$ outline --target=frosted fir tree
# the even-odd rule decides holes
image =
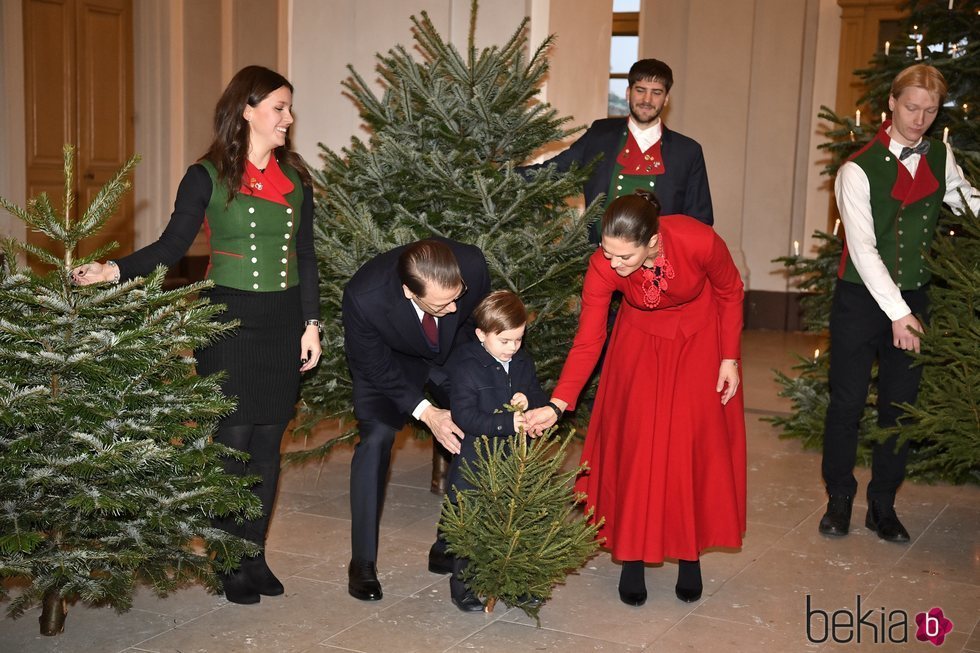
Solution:
[[[452,553],[470,560],[461,577],[473,592],[486,598],[485,611],[492,612],[497,601],[518,607],[538,622],[541,607],[551,597],[554,586],[564,580],[569,572],[582,566],[595,552],[600,544],[597,539],[598,525],[587,523],[593,512],[583,515],[575,504],[584,497],[576,496],[572,483],[583,467],[562,472],[566,448],[572,437],[548,438],[557,430],[553,427],[539,438],[529,439],[522,431],[509,438],[480,437],[476,445],[477,456],[474,464],[463,461],[460,472],[473,489],[458,491],[456,505],[447,496],[444,500],[440,528]]]
[[[301,458],[318,457],[336,443],[356,436],[351,409],[351,382],[344,353],[340,313],[343,287],[359,267],[378,253],[434,234],[477,245],[486,254],[494,288],[512,290],[521,296],[531,315],[525,342],[538,362],[538,374],[545,386],[556,380],[577,324],[580,288],[589,247],[585,229],[600,213],[599,203],[582,213],[565,202],[580,194],[588,169],[578,169],[565,174],[547,170],[524,176],[514,170],[515,163],[527,160],[537,148],[568,136],[573,130],[565,130],[554,109],[534,100],[548,70],[549,38],[528,56],[526,20],[505,44],[478,50],[474,45],[476,6],[473,2],[468,46],[463,53],[442,38],[425,12],[413,19],[416,54],[401,45],[378,57],[377,73],[383,89],[379,96],[355,69],[343,85],[356,104],[371,135],[366,142],[356,138],[339,153],[323,148],[324,168],[315,175],[321,192],[316,211],[316,245],[320,268],[324,353],[315,376],[303,382],[300,432],[324,418],[339,418],[349,427],[322,447],[302,453]]]
[[[211,557],[220,557],[223,568],[231,568],[243,554],[255,555],[255,546],[212,527],[209,518],[220,515],[257,516],[261,507],[249,488],[254,479],[225,475],[220,458],[235,453],[210,441],[215,424],[234,404],[222,396],[216,377],[196,377],[191,350],[213,341],[235,325],[219,324],[212,319],[223,307],[195,298],[207,282],[167,291],[162,288],[165,269],[116,285],[73,286],[68,275],[71,267],[104,257],[114,244],[77,259],[72,255],[81,240],[98,232],[130,185],[126,178],[138,159],[132,158],[109,181],[77,219],[73,218],[73,149],[66,147],[64,208],[59,212],[45,194],[31,200],[25,210],[0,197],[0,206],[65,248],[63,257],[39,247],[10,240],[4,241],[0,283],[0,530],[0,579],[17,579],[11,591],[0,585],[12,618],[41,603],[41,634],[55,635],[63,631],[68,605],[73,601],[128,610],[137,581],[145,582],[162,595],[189,581],[200,581],[213,591],[220,591]],[[16,264],[18,252],[26,252],[53,269],[42,275]]]
[[[917,406],[905,406],[906,415],[898,432],[901,438],[913,441],[907,473],[912,477],[955,482],[980,482],[980,414],[976,411],[980,322],[980,270],[977,219],[974,215],[956,216],[944,207],[936,240],[927,262],[932,272],[931,323],[922,340],[923,353],[916,358],[924,367]],[[879,115],[886,112],[890,83],[901,70],[919,61],[936,67],[948,82],[948,97],[931,128],[930,136],[948,141],[966,177],[975,188],[980,184],[980,121],[975,119],[980,100],[980,5],[974,0],[911,0],[902,38],[875,54],[867,68],[856,71],[867,91],[859,101],[865,119],[839,115],[823,106],[820,117],[830,123],[828,142],[818,146],[832,154],[825,172],[831,176],[854,153],[874,137],[880,125]],[[798,379],[776,373],[782,395],[791,398],[794,408],[792,416],[774,419],[788,437],[802,437],[809,447],[822,447],[822,419],[829,396],[825,355],[815,362],[801,361]],[[783,258],[791,276],[806,279],[818,278],[826,268],[825,281],[801,288],[812,293],[806,319],[809,327],[827,323],[840,243],[833,249],[822,245],[815,259]],[[876,428],[875,393],[873,385],[860,431],[870,440],[885,439],[896,432]]]

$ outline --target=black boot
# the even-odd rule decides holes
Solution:
[[[675,588],[675,593],[678,599],[685,602],[695,602],[701,599],[703,588],[699,560],[690,561],[684,560],[678,560],[678,579]]]
[[[619,582],[619,595],[622,602],[628,605],[635,606],[640,606],[644,604],[647,599],[647,591],[645,585],[645,570],[644,563],[641,559],[640,561],[624,561]]]
[[[910,535],[899,520],[892,504],[870,499],[865,525],[882,539],[887,541],[899,543],[906,543],[910,541]]]
[[[242,568],[247,575],[252,586],[260,595],[269,596],[278,596],[284,594],[284,586],[274,574],[268,566],[263,552],[259,556],[252,558],[244,558],[242,561]]]
[[[837,537],[847,535],[849,531],[853,500],[853,496],[841,495],[830,495],[827,509],[820,521],[818,529],[821,534]]]
[[[448,473],[451,457],[446,455],[448,452],[433,439],[433,446],[432,469],[430,488],[431,492],[440,496],[445,494],[447,490]]]
[[[260,602],[260,595],[257,590],[253,587],[248,576],[241,566],[240,567],[227,573],[223,572],[218,572],[226,598],[229,602],[246,605]]]
[[[462,573],[468,563],[468,559],[454,558],[453,563],[453,572],[450,578],[450,587],[451,599],[454,605],[463,612],[476,612],[483,611],[484,607],[483,603],[462,579]]]

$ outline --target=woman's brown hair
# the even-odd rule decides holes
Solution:
[[[654,235],[658,233],[661,208],[660,202],[652,192],[637,189],[634,194],[620,197],[612,202],[603,216],[601,226],[601,236],[616,238],[638,245],[646,245]]]

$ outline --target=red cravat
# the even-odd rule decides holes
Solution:
[[[439,341],[438,326],[434,318],[431,314],[424,312],[421,323],[423,331],[431,347],[438,347]]]

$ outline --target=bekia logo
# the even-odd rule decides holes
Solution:
[[[831,612],[813,607],[811,595],[806,594],[806,638],[811,643],[819,644],[829,640],[839,644],[857,643],[862,644],[907,643],[909,639],[909,617],[906,611],[898,609],[888,610],[884,607],[868,608],[863,604],[861,595],[856,595],[855,609],[843,608]],[[935,607],[926,612],[921,612],[915,615],[914,621],[916,625],[915,637],[918,641],[930,643],[939,647],[944,643],[946,635],[953,630],[953,624],[944,614],[941,608]]]
[[[918,613],[915,618],[917,626],[916,639],[923,642],[927,641],[936,646],[941,646],[944,642],[946,635],[953,630],[953,623],[944,616],[942,609],[937,606],[926,612]]]

